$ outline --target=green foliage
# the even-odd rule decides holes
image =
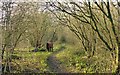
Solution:
[[[54,42],[58,41],[58,37],[56,33],[52,39],[53,43]]]
[[[105,50],[109,50],[115,65],[113,66],[117,67],[118,63],[118,51],[120,51],[119,44],[119,38],[118,40],[119,32],[118,33],[119,25],[118,27],[119,23],[117,20],[118,18],[119,9],[118,9],[114,6],[112,6],[112,3],[108,2],[104,2],[98,3],[100,2],[90,3],[91,2],[85,3],[87,2],[82,3],[83,6],[82,7],[79,3],[72,1],[74,2],[66,3],[59,2],[58,5],[56,3],[55,9],[56,7],[58,11],[59,10],[57,13],[51,10],[53,13],[59,20],[58,22],[60,22],[65,26],[69,28],[69,30],[75,34],[79,40],[81,44],[80,45],[82,44],[82,48],[86,51],[87,57],[90,58],[94,56],[95,52],[100,50],[100,48]],[[71,9],[66,9],[66,8],[70,8]],[[64,41],[64,37],[62,40]],[[73,8],[71,7],[74,6]],[[60,13],[62,14],[59,14]]]
[[[62,44],[63,43],[66,43],[66,39],[65,36],[62,36],[60,40]]]
[[[32,72],[41,73],[42,71],[42,73],[47,71],[47,67],[48,67],[46,62],[47,58],[51,53],[47,52],[28,52],[28,50],[24,50],[22,53],[22,51],[20,52],[16,50],[15,52],[17,53],[15,54],[14,55],[15,58],[21,57],[19,58],[21,59],[12,59],[12,67],[13,67],[11,72],[13,73],[28,72]]]
[[[61,50],[65,50],[55,55],[58,60],[60,60],[60,65],[64,64],[66,67],[68,71],[72,72],[93,73],[98,72],[103,73],[107,72],[112,73],[110,72],[115,72],[116,66],[118,62],[117,60],[118,58],[118,46],[119,48],[118,41],[118,21],[117,23],[118,14],[116,14],[117,10],[111,6],[110,10],[101,4],[96,6],[98,7],[86,4],[85,3],[83,9],[77,7],[79,7],[80,6],[73,2],[73,5],[80,10],[79,11],[75,11],[74,13],[70,11],[64,10],[65,6],[61,4],[60,6],[63,10],[59,12],[55,12],[58,16],[57,18],[49,12],[43,12],[39,11],[39,5],[36,3],[21,3],[13,11],[17,11],[12,14],[10,21],[10,26],[12,27],[3,27],[3,44],[6,44],[4,57],[5,56],[6,56],[3,60],[3,64],[6,65],[5,63],[9,63],[10,62],[6,60],[12,58],[12,59],[10,63],[12,67],[12,68],[11,72],[15,73],[20,72],[46,72],[48,67],[46,62],[47,58],[51,53],[52,52],[47,52],[45,48],[46,42],[50,41],[51,39],[54,43],[54,51]],[[30,51],[35,49],[39,50],[36,52],[32,52]],[[20,48],[19,50],[15,49],[16,47]],[[56,20],[59,18],[60,22]],[[97,6],[99,6],[103,9],[101,9]],[[95,9],[91,8],[94,7]],[[98,9],[100,10],[95,10]]]
[[[86,52],[78,47],[76,49],[76,46],[72,46],[72,48],[70,45],[66,45],[66,49],[65,49],[61,52],[55,55],[56,56],[59,61],[60,59],[61,65],[66,65],[66,67],[69,72],[75,72],[79,73],[77,72],[84,73],[98,73],[96,72],[101,73],[111,73],[115,72],[114,66],[112,65],[115,65],[111,62],[113,62],[112,58],[109,57],[110,54],[109,51],[101,50],[102,51],[105,53],[101,54],[98,52],[98,54],[96,54],[92,57],[90,58],[89,59],[85,53]]]
[[[12,54],[11,57],[13,59],[21,59],[23,57],[16,55],[18,54]]]

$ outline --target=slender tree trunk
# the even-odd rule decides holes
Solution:
[[[118,28],[118,67],[116,71],[116,74],[119,75],[120,73],[120,5],[118,4],[119,5],[118,8],[118,25],[119,23]]]
[[[0,27],[0,49],[2,49],[2,27]],[[0,56],[0,75],[1,75],[2,71],[2,58]],[[2,55],[2,51],[0,51],[0,55]]]
[[[7,38],[5,38],[4,42],[6,43],[6,47],[4,45],[4,47],[2,51],[2,59],[3,57],[3,56],[5,49],[6,48],[6,59],[5,63],[6,63],[4,70],[5,71],[6,71],[10,72],[11,68],[10,70],[11,65],[10,62],[11,58],[10,57],[9,58],[10,54],[11,40],[10,42],[11,38],[10,35],[11,37],[11,32],[10,32],[12,27],[10,23],[11,11],[10,9],[12,8],[11,4],[13,3],[9,1],[5,2],[3,2],[3,6],[1,7],[3,7],[2,11],[5,12],[3,19],[3,24],[5,27],[8,33],[9,33]],[[9,46],[9,47],[8,48],[8,46]]]
[[[3,61],[4,55],[6,44],[2,47],[1,57]]]
[[[120,39],[119,39],[118,52],[118,63],[117,74],[119,75],[120,73]],[[118,33],[118,38],[120,38],[120,23],[119,25],[118,29],[119,27],[119,33],[118,31],[119,35]],[[120,22],[120,15],[119,17],[119,24]]]
[[[120,75],[120,13],[119,14],[119,28],[118,26],[119,34],[118,35],[119,41],[118,52],[119,50],[118,55],[119,59],[118,60],[119,64],[118,62],[118,70]],[[120,11],[120,9],[118,10]]]

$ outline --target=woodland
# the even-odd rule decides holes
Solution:
[[[9,0],[4,2],[4,1],[0,3],[0,12],[1,16],[0,23],[0,29],[1,59],[2,60],[1,64],[2,68],[1,71],[4,73],[115,73],[120,74],[120,58],[119,60],[120,54],[120,10],[119,5],[120,7],[120,2],[117,0],[114,2],[107,0],[106,2],[102,0],[94,1],[92,2],[88,0],[86,1],[81,2],[73,1],[68,1],[60,2],[56,0],[57,1],[52,1],[52,0],[44,2],[34,2],[36,1],[30,2],[16,2]],[[52,42],[52,46],[48,46],[51,44],[49,44],[46,49],[46,45],[48,42]],[[52,49],[51,51],[48,49]]]

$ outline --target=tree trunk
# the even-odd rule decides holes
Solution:
[[[118,43],[119,41],[118,46],[118,66],[116,72],[117,75],[119,75],[120,73],[120,4],[118,7],[118,16],[119,14],[118,21],[118,25],[119,23],[118,28]]]

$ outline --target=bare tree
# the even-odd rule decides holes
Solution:
[[[12,26],[10,24],[11,10],[12,6],[11,7],[12,3],[13,2],[7,1],[9,2],[3,2],[3,4],[2,11],[6,13],[2,15],[4,15],[3,22],[4,28],[3,26],[4,29],[3,34],[3,38],[4,36],[6,37],[4,38],[3,39],[4,43],[2,50],[2,60],[3,58],[3,57],[5,49],[6,47],[6,60],[5,67],[4,71],[6,71],[10,72],[10,66],[11,68],[10,61],[11,61],[10,56],[11,40],[10,42],[11,36],[10,38],[11,34],[11,28]]]
[[[92,56],[94,54],[94,50],[101,48],[105,48],[103,49],[108,50],[111,52],[111,57],[112,57],[114,62],[113,64],[115,67],[116,69],[118,62],[118,57],[119,43],[118,34],[119,29],[117,29],[118,24],[117,19],[118,14],[117,14],[111,11],[113,11],[117,12],[116,8],[112,6],[111,5],[109,1],[108,2],[104,2],[104,1],[99,3],[97,2],[92,3],[88,1],[89,2],[84,2],[78,3],[74,2],[66,3],[54,2],[50,2],[49,5],[54,8],[55,11],[54,11],[49,8],[50,11],[63,23],[68,23],[68,25],[67,25],[71,31],[77,35],[77,36],[81,41],[85,50],[88,51],[92,52]],[[56,11],[60,12],[66,15],[66,14],[75,19],[78,20],[79,24],[78,27],[74,25],[77,25],[69,19],[68,16],[64,16],[66,17],[63,19],[59,16],[58,17],[58,13],[56,13]],[[71,6],[73,5],[74,7]],[[93,34],[92,36],[90,35]],[[91,34],[88,34],[89,33]],[[99,45],[101,46],[98,46]],[[91,49],[92,48],[94,49]]]
[[[26,21],[26,18],[29,18],[24,15],[27,13],[27,10],[24,9],[28,9],[23,6],[24,8],[21,7],[21,3],[19,4],[17,4],[17,9],[16,6],[13,10],[13,6],[14,2],[9,1],[7,2],[3,2],[3,12],[5,12],[5,14],[3,14],[3,35],[2,33],[3,37],[3,40],[2,45],[3,43],[2,52],[2,61],[4,56],[5,58],[4,53],[6,53],[6,58],[3,60],[7,60],[3,62],[5,62],[4,66],[3,64],[3,72],[10,72],[11,70],[12,55],[14,52],[14,50],[19,43],[19,42],[23,40],[25,38],[22,38],[24,35],[29,25],[28,26],[28,21]],[[26,10],[22,12],[23,13],[19,12],[22,10]]]

